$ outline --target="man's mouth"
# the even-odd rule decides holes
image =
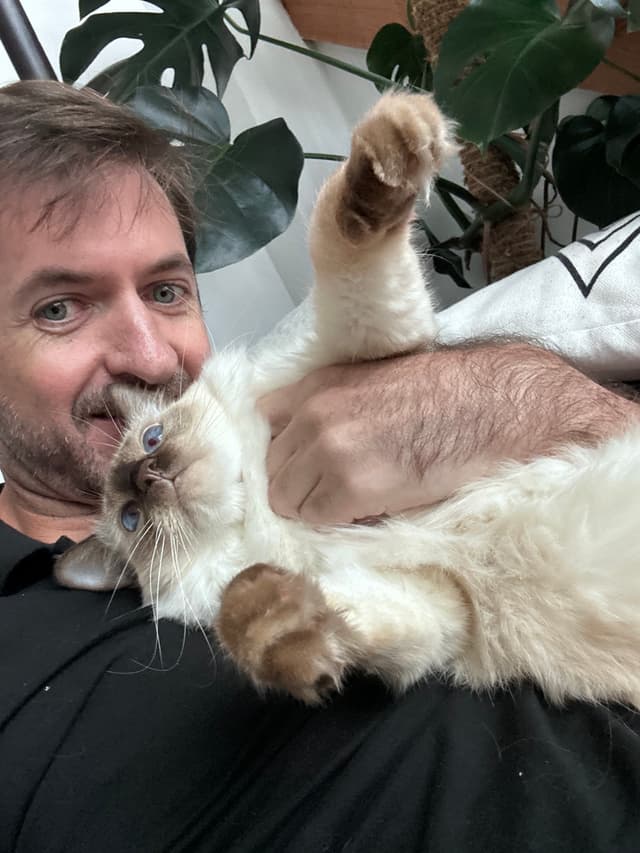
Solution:
[[[115,446],[119,444],[125,432],[125,422],[123,418],[116,414],[111,414],[104,412],[97,412],[90,415],[87,419],[90,425],[98,433],[97,442],[100,443],[100,436],[103,436],[104,442]]]

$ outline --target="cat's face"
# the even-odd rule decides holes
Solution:
[[[158,594],[177,580],[206,541],[216,541],[228,526],[241,521],[245,509],[240,446],[229,418],[220,403],[201,381],[196,381],[178,401],[163,405],[161,400],[126,389],[118,391],[115,404],[126,416],[127,428],[108,475],[103,498],[103,509],[96,531],[98,539],[132,569],[147,600],[157,600]]]

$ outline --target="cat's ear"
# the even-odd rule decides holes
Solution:
[[[54,567],[54,577],[60,585],[71,588],[93,591],[109,591],[135,585],[135,577],[130,569],[93,535],[74,545],[57,558]]]

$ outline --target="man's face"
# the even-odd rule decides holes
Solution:
[[[55,212],[50,223],[32,230],[50,193],[6,207],[0,225],[0,466],[7,477],[34,491],[78,499],[98,492],[120,433],[103,404],[104,389],[117,382],[169,387],[177,392],[197,374],[210,348],[198,301],[196,284],[177,219],[164,193],[132,172],[112,173],[96,204],[88,203],[78,224],[67,233],[56,225]]]

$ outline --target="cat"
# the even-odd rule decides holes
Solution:
[[[506,462],[496,474],[465,487],[442,504],[369,525],[314,526],[277,516],[269,506],[265,460],[270,428],[255,406],[257,398],[325,364],[384,357],[435,345],[437,326],[432,299],[411,240],[411,219],[419,191],[429,188],[446,157],[455,150],[453,129],[429,95],[386,93],[355,129],[349,158],[321,189],[310,227],[310,250],[315,269],[312,328],[255,354],[238,347],[212,356],[180,400],[170,402],[121,387],[114,402],[127,421],[127,431],[112,463],[95,537],[66,553],[56,566],[59,579],[70,584],[97,553],[116,584],[121,566],[132,573],[155,617],[213,628],[222,646],[258,687],[283,690],[308,703],[322,702],[354,668],[375,674],[399,692],[435,672],[474,689],[496,688],[522,678],[536,682],[550,699],[616,700],[640,707],[640,539],[634,502],[640,492],[640,429],[633,429],[596,447],[570,446],[553,456],[522,464]]]

